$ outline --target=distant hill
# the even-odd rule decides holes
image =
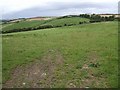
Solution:
[[[30,18],[26,19],[16,20],[16,22],[13,22],[13,21],[6,24],[3,24],[3,30],[6,31],[12,30],[15,29],[28,28],[32,28],[37,27],[43,25],[48,25],[57,26],[61,26],[73,24],[79,24],[79,22],[89,21],[90,20],[86,18],[76,17],[60,17],[62,18],[58,17],[60,18],[43,18],[45,19],[41,18]]]

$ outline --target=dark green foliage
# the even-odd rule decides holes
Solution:
[[[98,20],[99,21],[95,20],[91,20],[89,22],[91,23],[102,22]]]
[[[79,22],[79,24],[83,24],[83,22]]]
[[[81,14],[78,16],[85,18],[90,18],[90,15],[86,14]]]
[[[90,15],[86,14],[80,14],[79,16],[83,18],[89,18],[93,24],[93,22],[96,22],[107,21],[111,21],[115,20],[115,17],[113,16],[106,17],[102,17],[99,15],[94,14]]]
[[[64,26],[67,26],[67,24],[64,24]]]
[[[53,28],[53,26],[51,25],[42,25],[44,26],[32,27],[24,28],[16,29],[12,29],[8,31],[2,31],[2,33],[10,33],[15,32],[28,31],[40,29]]]

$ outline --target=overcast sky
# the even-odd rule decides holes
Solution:
[[[0,11],[2,15],[3,19],[7,19],[18,18],[27,17],[44,16],[58,16],[72,14],[90,13],[118,13],[118,1],[120,0],[0,0]]]

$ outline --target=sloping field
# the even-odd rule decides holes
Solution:
[[[60,28],[55,28],[42,30],[23,32],[8,34],[4,34],[3,37],[3,87],[29,87],[33,88],[44,87],[70,87],[91,88],[95,88],[95,87],[99,88],[110,87],[108,88],[118,87],[118,52],[118,31],[117,22],[109,22],[107,23],[100,23],[88,24],[84,25],[68,26]]]
[[[46,20],[42,20],[38,21],[37,20],[33,21],[22,21],[18,23],[14,23],[6,24],[3,25],[3,29],[4,31],[8,31],[14,29],[16,29],[25,28],[38,26],[46,22],[44,21]],[[11,25],[10,26],[10,24],[11,24]],[[5,27],[4,28],[4,26],[5,26]]]
[[[89,19],[77,17],[72,17],[70,18],[64,18],[60,19],[56,18],[48,20],[38,20],[26,21],[22,21],[18,23],[11,23],[11,25],[5,24],[3,25],[3,29],[4,31],[8,31],[14,29],[19,29],[23,28],[36,27],[41,25],[45,25],[48,24],[46,25],[60,26],[64,26],[64,24],[79,24],[79,22],[88,21],[89,21]]]
[[[65,18],[57,19],[50,21],[52,22],[45,23],[45,24],[49,25],[60,26],[58,25],[63,26],[66,24],[66,25],[73,24],[79,24],[79,22],[89,21],[90,20],[86,18],[74,17],[69,17]]]

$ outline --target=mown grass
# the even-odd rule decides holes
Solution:
[[[28,63],[38,59],[40,60],[45,54],[47,52],[51,50],[56,51],[58,51],[63,55],[64,59],[64,64],[60,67],[58,67],[58,70],[54,72],[56,72],[57,77],[55,82],[53,82],[53,87],[70,87],[71,82],[73,84],[77,87],[92,87],[90,88],[97,87],[102,87],[100,88],[107,87],[111,88],[116,87],[118,87],[118,58],[117,54],[118,48],[118,31],[117,22],[107,22],[103,23],[100,23],[81,25],[74,26],[49,29],[43,30],[23,32],[8,34],[3,35],[3,83],[10,78],[10,74],[12,70],[16,67],[20,65],[28,64]],[[90,73],[91,71],[94,77],[94,84],[89,77],[90,77]],[[85,66],[84,65],[88,66],[89,70],[87,70],[81,69]],[[96,63],[98,63],[97,67],[93,65],[93,64],[97,65]],[[61,72],[64,72],[64,77],[63,75]],[[89,82],[86,81],[88,80]]]

